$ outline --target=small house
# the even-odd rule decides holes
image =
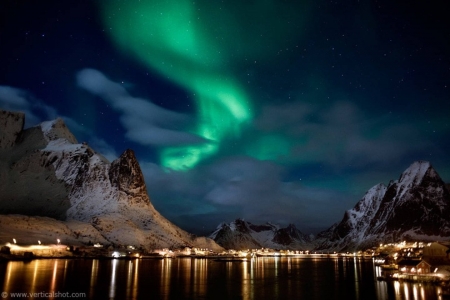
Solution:
[[[423,260],[409,260],[405,259],[398,262],[398,270],[401,272],[399,273],[427,274],[431,272],[431,265],[425,261]]]

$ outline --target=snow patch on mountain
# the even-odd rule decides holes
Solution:
[[[399,192],[398,197],[399,198],[403,197],[408,190],[410,188],[415,185],[420,185],[424,177],[426,172],[430,169],[431,166],[429,162],[425,161],[415,161],[409,168],[403,172],[401,176],[397,182],[397,188]]]
[[[41,129],[47,141],[51,141],[60,139],[67,140],[69,143],[74,144],[78,144],[78,143],[75,137],[69,130],[62,119],[61,118],[57,118],[57,119],[50,121],[45,121],[38,125]]]

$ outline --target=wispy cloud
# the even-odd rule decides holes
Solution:
[[[347,101],[338,101],[326,107],[312,104],[292,103],[281,105],[273,105],[265,107],[255,123],[258,130],[262,133],[280,134],[291,141],[290,155],[286,158],[291,163],[321,163],[333,165],[337,167],[348,166],[361,167],[376,163],[381,164],[391,163],[418,152],[424,151],[432,145],[422,138],[421,143],[414,143],[421,135],[416,126],[405,122],[402,117],[403,123],[399,122],[392,116],[367,114],[352,103]]]
[[[344,193],[329,189],[306,187],[297,183],[283,181],[284,168],[268,161],[261,161],[245,156],[223,158],[204,166],[184,172],[165,171],[157,164],[141,162],[141,167],[145,176],[148,191],[156,208],[165,216],[184,228],[199,232],[200,228],[197,224],[202,224],[205,233],[213,230],[221,221],[230,221],[239,217],[255,223],[273,222],[285,226],[289,223],[294,223],[307,232],[314,232],[325,229],[342,218],[342,209],[343,203],[349,203],[348,208],[352,206],[355,199]],[[321,218],[316,217],[321,214]]]
[[[8,86],[0,86],[0,107],[5,110],[15,111],[19,111],[25,113],[26,118],[25,123],[25,127],[29,127],[35,125],[41,121],[39,117],[33,112],[33,105],[31,104],[31,100],[32,96],[24,90]]]
[[[77,82],[80,87],[100,97],[109,104],[117,111],[121,113],[121,122],[127,131],[125,136],[129,139],[140,144],[145,145],[168,146],[203,143],[207,141],[199,136],[185,131],[184,127],[188,127],[192,120],[186,115],[159,107],[148,100],[131,96],[124,87],[117,83],[110,80],[102,73],[97,70],[91,69],[84,69],[77,73]]]

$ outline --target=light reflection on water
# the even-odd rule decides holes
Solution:
[[[387,299],[404,300],[420,300],[437,299],[441,299],[440,295],[442,292],[442,287],[437,285],[433,285],[415,282],[397,282],[399,281],[387,282],[381,281],[376,284],[378,298],[383,300]],[[376,266],[374,269],[375,277],[378,277],[384,275],[380,267]]]
[[[90,278],[89,297],[92,298],[94,294],[96,284],[98,276],[98,260],[93,260],[92,262],[91,269]]]
[[[110,260],[69,259],[37,260],[26,262],[15,261],[0,263],[0,284],[4,292],[68,292],[85,293],[88,299],[145,299],[151,294],[153,298],[164,299],[225,299],[234,298],[247,300],[264,298],[271,299],[290,299],[294,298],[309,299],[397,299],[407,300],[412,299],[430,300],[439,299],[440,287],[425,284],[376,281],[382,270],[370,261],[353,258],[322,258],[306,259],[273,257],[250,259],[246,261],[218,261],[203,259],[180,258],[176,259]]]

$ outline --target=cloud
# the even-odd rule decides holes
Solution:
[[[0,107],[5,110],[17,111],[24,112],[26,121],[25,128],[27,128],[36,125],[43,121],[52,120],[58,117],[62,117],[66,123],[78,128],[80,127],[73,119],[59,115],[56,109],[48,105],[36,98],[30,93],[21,89],[8,86],[0,86]]]
[[[248,202],[253,203],[258,203],[258,206],[265,206],[277,200],[273,198],[273,193],[279,190],[281,168],[273,163],[266,161],[261,161],[248,157],[232,157],[221,160],[208,168],[209,178],[216,182],[214,187],[205,197],[206,200],[223,205],[234,205],[245,206]]]
[[[293,103],[278,105],[267,105],[263,107],[261,113],[257,119],[255,120],[255,124],[258,129],[265,131],[274,131],[283,129],[288,128],[297,124],[301,121],[306,119],[316,108],[312,105],[302,102],[293,102]]]
[[[263,223],[269,221],[285,226],[289,223],[295,223],[303,229],[315,231],[326,228],[341,218],[343,213],[342,207],[353,207],[354,196],[346,193],[327,188],[305,186],[297,182],[283,180],[286,172],[286,168],[269,161],[262,161],[247,157],[230,157],[214,164],[208,170],[208,178],[215,181],[212,188],[205,196],[205,200],[222,206],[231,206],[235,208],[236,215],[256,222]]]
[[[208,142],[205,139],[197,135],[184,131],[184,128],[189,126],[191,119],[187,116],[183,114],[162,108],[145,99],[133,97],[119,84],[108,79],[105,75],[98,71],[93,69],[82,69],[76,76],[78,85],[82,88],[100,97],[123,115],[120,118],[122,125],[127,129],[126,136],[127,138],[142,145],[170,146],[196,144]]]
[[[31,104],[31,100],[32,96],[27,92],[21,89],[16,88],[8,86],[0,86],[0,106],[5,110],[15,111],[19,111],[25,113],[25,128],[35,125],[41,121],[39,117],[33,112],[33,105]]]
[[[388,164],[393,161],[397,161],[409,155],[423,151],[431,147],[430,143],[422,139],[420,143],[414,143],[420,137],[420,133],[416,126],[408,122],[403,118],[396,118],[392,116],[380,115],[370,115],[366,112],[361,110],[354,104],[348,101],[338,101],[326,106],[296,102],[287,104],[266,106],[254,124],[261,134],[278,134],[290,142],[289,155],[283,157],[285,163],[322,163],[332,165],[338,168],[349,166],[360,168],[372,164]]]
[[[15,88],[8,86],[0,86],[0,102],[1,100],[3,105],[12,107],[29,108],[30,104],[26,98],[28,96],[26,92],[20,89]]]
[[[156,164],[147,162],[141,162],[141,167],[146,179],[147,189],[154,205],[162,214],[181,227],[197,233],[205,234],[213,230],[220,222],[233,220],[239,217],[255,223],[273,222],[285,226],[290,223],[294,223],[307,233],[325,229],[342,218],[344,211],[341,206],[351,208],[354,204],[354,198],[344,193],[329,189],[319,188],[310,188],[291,182],[283,182],[284,168],[269,161],[261,161],[245,156],[225,158],[186,172],[166,171]]]

